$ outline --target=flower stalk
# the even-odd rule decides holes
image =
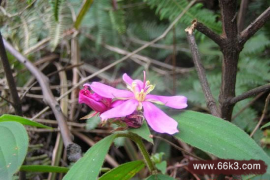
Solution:
[[[136,134],[129,132],[127,133],[118,133],[117,137],[125,137],[129,138],[133,141],[135,142],[143,156],[145,162],[151,174],[156,174],[157,172],[157,171],[151,159],[149,154],[144,145],[141,137]]]

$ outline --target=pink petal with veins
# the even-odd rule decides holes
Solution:
[[[138,105],[138,101],[134,99],[130,99],[125,101],[121,104],[101,114],[100,116],[102,120],[106,120],[111,118],[124,117],[133,113],[136,109]]]
[[[187,98],[184,96],[166,96],[150,95],[150,94],[146,96],[146,101],[157,102],[157,103],[159,102],[163,103],[163,105],[173,108],[178,109],[182,109],[187,107],[188,106],[187,103]]]
[[[125,90],[119,90],[107,85],[97,82],[93,82],[90,86],[93,91],[99,95],[103,97],[110,98],[128,98],[133,97],[133,93],[129,91]]]
[[[161,133],[174,134],[178,132],[179,132],[177,128],[178,124],[176,121],[167,115],[161,110],[151,103],[149,102],[143,102],[144,116],[147,122],[154,131]]]

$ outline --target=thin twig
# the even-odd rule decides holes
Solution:
[[[163,138],[159,136],[154,136],[153,134],[153,137],[161,140],[169,144],[178,150],[187,154],[191,156],[196,159],[201,160],[205,160],[201,158],[196,156],[196,155],[193,154],[180,147],[175,144],[171,142],[166,139]]]
[[[78,83],[75,85],[68,91],[64,94],[60,96],[57,100],[58,101],[62,98],[66,96],[81,85],[85,83],[94,77],[103,72],[104,72],[118,64],[126,60],[130,57],[134,55],[144,49],[162,39],[168,34],[173,27],[180,19],[189,9],[196,1],[197,0],[192,0],[188,5],[181,13],[170,25],[161,35],[152,41],[144,45],[132,52],[128,54],[122,58],[109,65],[87,77],[83,79]],[[49,107],[46,107],[39,113],[32,118],[33,119],[37,118],[38,117],[49,109]]]
[[[192,23],[194,24],[195,22],[195,24],[194,28],[202,33],[208,37],[212,40],[217,44],[220,46],[221,46],[223,39],[220,37],[222,36],[220,36],[210,29],[203,24],[199,22],[196,20],[195,19]]]
[[[87,133],[102,134],[112,134],[112,132],[108,130],[97,129],[89,130],[84,129],[86,128],[81,129],[75,128],[77,129],[72,128],[74,129],[71,129],[72,134],[74,132],[83,132]],[[46,129],[36,128],[32,128],[26,127],[26,130],[32,132],[41,133],[56,132],[60,132],[60,130],[58,129]]]
[[[41,72],[26,58],[21,54],[12,46],[6,41],[4,39],[4,44],[7,50],[19,61],[25,65],[34,76],[35,76],[41,87],[44,98],[45,103],[49,105],[54,113],[55,116],[57,120],[66,149],[69,151],[68,157],[70,161],[77,161],[81,156],[81,147],[71,141],[71,135],[66,122],[66,119],[62,112],[61,108],[59,104],[55,99],[49,86],[48,80],[46,76]],[[71,148],[74,151],[70,151]]]
[[[20,97],[21,100],[25,97],[30,90],[36,83],[35,81]],[[28,95],[29,95],[29,94],[28,93]]]
[[[253,99],[253,100],[246,105],[240,110],[232,117],[232,121],[234,119],[246,109],[250,106],[264,94],[264,92],[263,92],[259,94]]]
[[[248,5],[248,1],[250,0],[241,0],[240,11],[239,9],[238,18],[237,24],[238,26],[238,32],[242,31],[244,27],[244,24],[246,17],[245,17]]]
[[[0,99],[2,99],[7,102],[14,107],[15,105],[14,106],[13,102],[10,101],[4,97],[0,95]]]
[[[53,54],[43,57],[40,59],[32,63],[36,66],[38,66],[44,63],[53,61],[54,60],[60,57],[58,56],[60,55],[54,54]],[[15,76],[20,75],[24,72],[27,71],[27,68],[25,68],[17,72]]]
[[[23,54],[27,55],[28,54],[36,52],[39,48],[40,49],[48,43],[51,39],[49,36],[48,38],[46,38],[38,42],[38,43],[31,47],[25,50],[24,50]],[[76,31],[75,29],[70,29],[66,31],[62,34],[61,35],[60,37],[62,38],[70,35],[77,32]]]
[[[155,43],[157,44],[153,44],[148,47],[151,47],[161,49],[169,50],[173,50],[174,48],[174,46],[173,45],[169,45],[159,44]],[[148,41],[146,41],[132,37],[130,37],[129,40],[134,43],[142,45],[148,43]],[[189,49],[184,47],[178,46],[177,47],[177,51],[181,51],[186,53],[190,53]]]
[[[57,121],[48,119],[37,119],[34,121],[46,124],[56,125],[58,124]],[[86,123],[81,123],[71,122],[67,122],[68,126],[78,127],[80,128],[84,128],[86,127]]]
[[[220,117],[220,114],[214,98],[212,95],[209,85],[207,80],[205,71],[203,65],[202,65],[195,38],[193,34],[194,28],[195,25],[196,27],[196,22],[194,22],[191,27],[190,27],[185,30],[187,35],[188,40],[190,47],[193,59],[194,64],[197,71],[200,82],[204,93],[205,98],[207,102],[207,106],[209,109],[212,115],[219,117]]]
[[[59,165],[63,151],[63,140],[61,136],[61,133],[58,133],[56,139],[56,140],[53,151],[51,165],[54,166],[59,166]],[[59,70],[63,69],[62,65],[59,63],[55,62],[54,64],[57,68],[57,69],[59,72],[60,85],[67,84],[67,76],[65,71],[59,71]],[[63,113],[66,117],[68,114],[68,97],[66,97],[61,100],[60,105]],[[56,173],[49,173],[48,178],[48,180],[55,180],[56,178]],[[68,90],[68,88],[64,88],[60,90],[61,95],[62,94]]]
[[[251,138],[255,133],[261,124],[266,114],[268,105],[269,103],[270,97],[270,93],[269,93],[265,101],[265,104],[262,115],[258,123],[250,135]]]
[[[74,65],[79,64],[81,60],[80,55],[80,51],[78,39],[78,36],[74,37],[73,37],[71,41],[71,64]],[[79,69],[77,68],[73,68],[72,71],[73,75],[72,80],[72,85],[76,85],[78,83],[79,79],[79,73],[78,75]],[[71,104],[69,116],[69,119],[72,120],[74,120],[74,116],[77,104],[77,101],[76,101],[72,103]],[[78,98],[78,93],[79,89],[75,89],[71,94],[71,100],[76,100],[74,99]]]
[[[158,66],[171,70],[173,70],[174,68],[172,65],[162,62],[159,61],[145,56],[143,56],[139,54],[135,54],[130,57],[130,58],[134,58],[138,59],[147,63],[151,63]],[[107,49],[111,51],[115,52],[119,54],[125,55],[129,55],[131,52],[121,49],[117,47],[113,46],[104,43],[100,44]],[[183,68],[175,67],[175,69],[176,72],[185,73],[185,72],[189,72],[193,70],[193,68]],[[89,39],[95,41],[95,38],[93,36],[84,33],[85,36]]]
[[[254,96],[262,92],[266,92],[266,91],[270,90],[270,83],[265,85],[264,85],[253,89],[246,92],[241,95],[235,97],[230,100],[230,104],[235,104],[240,101],[248,98],[252,96]]]
[[[59,89],[73,86],[69,83],[70,84],[67,84],[63,86],[58,85],[54,85],[50,86],[50,89]],[[24,91],[28,89],[27,87],[15,87],[20,91]],[[8,87],[5,86],[1,86],[0,84],[0,90],[4,90],[2,89],[8,90]],[[41,90],[41,88],[39,87],[32,87],[31,90]]]
[[[16,84],[14,79],[12,73],[9,62],[7,56],[1,33],[0,31],[0,54],[1,60],[5,73],[6,78],[8,83],[9,88],[12,100],[13,103],[11,105],[14,107],[15,111],[16,114],[22,116],[22,109],[20,99],[16,88]]]
[[[270,20],[270,7],[268,7],[260,16],[245,29],[241,32],[240,36],[239,41],[240,44],[244,45],[246,41],[256,33],[266,22]]]
[[[193,172],[189,170],[185,165],[183,168],[190,172],[196,179],[196,180],[200,180],[201,179],[197,176],[199,175],[197,175]]]
[[[58,73],[62,71],[64,71],[74,68],[72,67],[77,67],[83,65],[83,63],[80,64],[70,65],[62,68],[58,70],[48,74],[45,76],[49,77]],[[32,90],[34,89],[33,86],[36,85],[37,81],[35,81],[31,86],[30,84],[30,88],[29,86],[23,94],[22,94],[20,98],[23,99],[25,95],[26,96],[30,97],[32,96],[29,96],[29,93],[27,96],[27,94],[32,88]],[[68,87],[60,86],[61,87],[63,87],[60,89],[66,88]],[[52,89],[52,86],[49,88]],[[58,87],[57,90],[59,87],[59,86],[56,87]],[[38,97],[38,96],[39,95],[35,96]],[[41,89],[43,88],[38,88]]]

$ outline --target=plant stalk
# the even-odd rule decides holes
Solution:
[[[118,137],[125,137],[129,138],[133,141],[135,142],[142,154],[145,162],[151,174],[156,174],[157,172],[155,167],[151,159],[149,154],[144,145],[141,137],[133,133],[129,132],[127,133],[120,133],[119,132]]]

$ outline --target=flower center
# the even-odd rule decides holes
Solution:
[[[143,102],[145,99],[146,95],[150,93],[155,87],[155,86],[150,84],[150,81],[148,81],[144,82],[143,87],[140,87],[138,83],[134,81],[133,80],[131,88],[129,85],[128,88],[128,89],[132,91],[134,93],[134,97],[140,102]]]

